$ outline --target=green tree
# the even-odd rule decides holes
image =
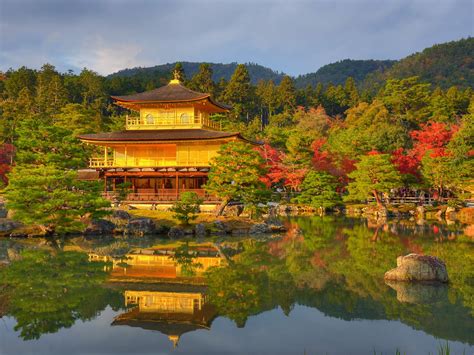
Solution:
[[[180,194],[180,199],[176,201],[170,209],[174,213],[173,217],[177,219],[184,224],[188,225],[190,221],[196,219],[197,215],[200,211],[200,206],[204,200],[194,192],[184,192]]]
[[[349,194],[348,199],[353,200],[366,200],[370,193],[373,195],[378,205],[382,205],[379,193],[389,193],[392,188],[400,187],[401,181],[401,176],[392,163],[388,154],[370,154],[362,156],[359,162],[355,164],[356,168],[353,172],[348,175],[353,181],[349,183],[348,188]]]
[[[16,165],[9,175],[9,184],[4,193],[8,208],[14,211],[14,219],[29,225],[34,224],[39,226],[46,235],[81,231],[85,224],[80,220],[85,217],[98,218],[106,214],[104,208],[110,206],[110,202],[100,197],[98,183],[92,183],[77,180],[77,172],[60,169],[52,165],[43,166],[25,165]]]
[[[61,107],[67,102],[67,93],[63,83],[63,79],[60,74],[56,71],[55,67],[49,64],[44,64],[37,76],[36,100],[36,104],[38,112],[49,115],[58,112]]]
[[[190,82],[190,88],[197,91],[210,94],[214,96],[216,88],[213,79],[212,80],[213,71],[209,63],[205,63],[200,64],[198,72],[194,75]]]
[[[263,159],[258,152],[254,150],[250,144],[238,141],[234,142],[230,142],[220,147],[218,154],[211,162],[211,166],[209,174],[209,179],[205,187],[207,192],[220,198],[221,204],[217,211],[218,216],[222,214],[226,206],[231,200],[240,201],[251,207],[266,200],[268,192],[264,184],[260,179],[266,173]]]
[[[224,95],[224,101],[233,106],[233,111],[237,120],[245,119],[248,122],[252,98],[252,85],[251,85],[249,72],[244,64],[238,64],[229,82],[226,87]]]
[[[279,105],[284,112],[291,112],[295,109],[296,105],[296,91],[292,77],[285,75],[277,88],[277,92]]]
[[[331,175],[325,172],[315,171],[310,171],[306,176],[301,185],[301,192],[295,199],[296,202],[307,204],[315,208],[319,208],[323,210],[337,206],[341,201],[341,197],[336,191],[338,184],[335,178]]]
[[[415,127],[418,124],[426,122],[430,115],[430,109],[429,105],[430,101],[430,84],[420,83],[418,77],[410,77],[410,78],[398,80],[398,79],[388,79],[382,93],[382,99],[392,114]]]

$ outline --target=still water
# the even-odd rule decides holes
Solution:
[[[156,354],[179,353],[220,354],[234,353],[281,354],[381,354],[437,354],[448,348],[451,354],[474,354],[474,242],[466,226],[435,224],[417,225],[410,221],[373,225],[363,220],[328,217],[298,218],[287,220],[289,231],[284,235],[261,238],[239,237],[181,241],[150,239],[89,240],[82,238],[54,241],[20,241],[0,240],[0,260],[6,264],[0,270],[0,354]],[[446,262],[451,282],[449,286],[386,284],[383,280],[383,273],[396,265],[396,257],[411,252],[437,255]]]

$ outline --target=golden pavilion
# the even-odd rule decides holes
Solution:
[[[117,105],[138,113],[138,116],[127,116],[124,131],[94,134],[84,134],[79,137],[82,142],[100,147],[103,153],[90,159],[90,166],[104,182],[104,189],[106,197],[113,199],[117,192],[117,187],[126,183],[131,186],[126,198],[128,203],[140,203],[165,204],[176,200],[181,192],[192,191],[203,197],[206,204],[214,204],[219,203],[216,198],[205,193],[202,186],[206,183],[211,159],[216,156],[220,146],[230,141],[242,140],[250,143],[237,132],[222,132],[219,123],[212,120],[211,115],[229,112],[230,107],[215,101],[210,94],[193,91],[182,85],[175,72],[175,78],[167,85],[150,91],[124,96],[111,96]]]

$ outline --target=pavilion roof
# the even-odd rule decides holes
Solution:
[[[177,103],[197,101],[206,100],[218,108],[223,112],[230,110],[230,106],[214,101],[209,93],[201,93],[190,89],[179,83],[173,81],[169,84],[156,89],[140,93],[122,96],[112,96],[118,105],[125,106],[132,104],[144,104],[151,103],[149,104],[166,103]]]
[[[154,142],[187,141],[201,140],[216,140],[228,138],[235,138],[246,141],[250,143],[257,144],[246,139],[238,132],[226,132],[202,129],[168,129],[164,130],[127,130],[115,132],[92,134],[84,134],[77,137],[83,141],[94,143],[95,142]]]

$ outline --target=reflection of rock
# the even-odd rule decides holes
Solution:
[[[196,224],[194,228],[195,235],[198,237],[202,237],[206,235],[206,228],[204,224],[200,223],[198,224]]]
[[[250,228],[249,233],[250,234],[262,234],[269,233],[270,231],[270,229],[268,225],[264,223],[257,223],[259,224],[255,224]]]
[[[444,284],[437,283],[433,284],[419,283],[409,283],[386,280],[385,283],[397,292],[397,301],[416,304],[424,304],[433,303],[446,300],[448,296],[448,287]]]
[[[21,226],[22,224],[18,222],[6,219],[0,219],[0,235],[7,235],[15,229]]]
[[[386,272],[384,277],[386,280],[403,281],[433,281],[448,282],[448,276],[445,263],[441,260],[435,257],[416,254],[410,254],[405,256],[401,256],[397,258],[397,268],[395,268]]]
[[[171,227],[168,233],[168,236],[173,239],[177,239],[182,238],[185,236],[185,232],[184,229],[176,226],[172,227]]]

